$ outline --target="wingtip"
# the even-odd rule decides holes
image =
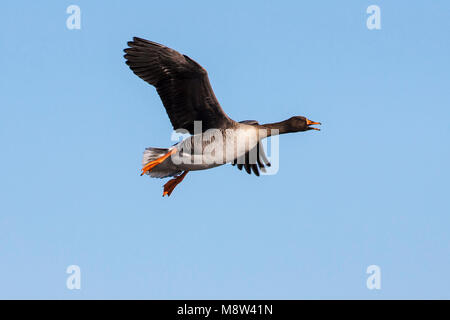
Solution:
[[[134,44],[141,43],[147,43],[151,44],[154,42],[145,39],[143,38],[137,37],[133,37],[133,41],[130,41]]]
[[[127,42],[127,44],[129,47],[133,47],[133,46],[137,45],[138,42],[144,42],[147,40],[138,37],[134,37],[132,38],[133,40]],[[129,49],[128,47],[127,49]]]

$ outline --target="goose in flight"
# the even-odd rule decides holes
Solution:
[[[247,173],[259,176],[259,169],[265,173],[265,166],[270,166],[261,144],[261,140],[270,136],[281,134],[319,129],[311,126],[322,124],[310,120],[302,116],[295,116],[281,122],[261,124],[254,120],[248,120],[237,122],[231,119],[223,110],[214,94],[205,69],[189,57],[158,43],[135,37],[128,44],[128,48],[124,48],[126,63],[137,76],[156,88],[168,115],[174,130],[191,134],[185,139],[169,148],[147,148],[144,153],[142,162],[143,166],[141,175],[145,174],[155,178],[175,177],[165,184],[163,190],[163,196],[170,196],[174,189],[184,178],[189,171],[203,170],[230,163],[240,169],[245,168]]]

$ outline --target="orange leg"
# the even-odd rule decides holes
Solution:
[[[141,176],[147,172],[147,171],[151,171],[154,167],[163,162],[169,157],[173,154],[177,152],[177,148],[173,148],[166,154],[161,157],[146,164],[142,169],[142,171]]]
[[[181,183],[184,178],[189,171],[184,171],[181,175],[177,176],[169,181],[164,185],[163,198],[165,195],[170,196],[176,186],[180,183]]]

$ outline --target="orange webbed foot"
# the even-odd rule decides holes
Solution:
[[[173,191],[178,184],[181,183],[184,178],[189,171],[184,171],[181,175],[177,176],[169,181],[164,185],[163,198],[165,195],[170,196]]]
[[[154,167],[160,164],[173,154],[177,152],[177,148],[173,148],[166,154],[161,157],[146,164],[142,169],[142,171],[141,176],[147,172],[151,171]]]

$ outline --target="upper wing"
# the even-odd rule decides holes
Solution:
[[[194,121],[202,121],[202,131],[212,128],[220,128],[225,126],[232,120],[225,114],[215,96],[209,81],[206,70],[187,56],[160,44],[143,39],[135,37],[128,44],[130,48],[125,49],[126,63],[134,73],[147,82],[155,87],[163,103],[174,129],[187,129],[192,135],[194,130]]]
[[[271,167],[271,165],[267,158],[266,154],[265,154],[263,146],[259,142],[254,148],[248,152],[242,157],[235,159],[232,163],[233,166],[237,165],[237,167],[240,171],[244,167],[247,173],[251,174],[252,170],[256,177],[260,175],[258,168],[263,172],[267,172],[265,166]],[[240,123],[253,124],[260,124],[255,120],[247,120],[243,121],[240,121]],[[249,154],[254,152],[256,152],[256,163],[253,162]]]

